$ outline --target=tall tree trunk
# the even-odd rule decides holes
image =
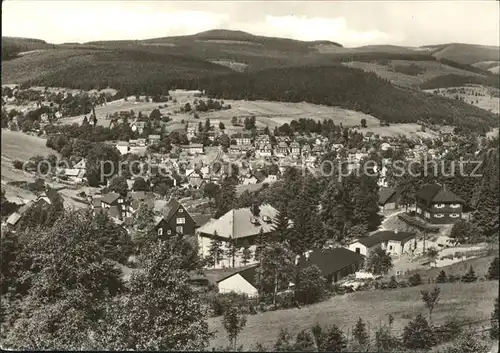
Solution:
[[[278,272],[276,268],[275,273],[275,281],[274,292],[273,301],[273,305],[276,306],[276,299],[278,288]]]

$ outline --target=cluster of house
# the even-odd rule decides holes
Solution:
[[[103,212],[107,214],[115,223],[129,230],[133,228],[135,223],[135,217],[140,207],[145,204],[152,209],[155,215],[155,224],[152,231],[159,236],[169,236],[174,235],[191,236],[195,236],[195,229],[199,227],[210,219],[210,216],[198,213],[192,213],[188,212],[187,208],[174,198],[168,201],[156,198],[152,192],[137,191],[135,192],[130,192],[125,196],[111,192],[89,196],[89,202],[93,215]]]
[[[28,212],[31,208],[40,206],[41,207],[51,205],[56,193],[58,193],[52,189],[47,189],[39,195],[38,195],[36,199],[28,201],[28,202],[17,209],[16,211],[9,215],[5,222],[5,225],[9,230],[14,231],[20,223],[20,221],[28,216]]]
[[[417,233],[394,230],[382,230],[371,235],[356,239],[343,248],[316,249],[297,258],[297,266],[317,265],[325,278],[329,283],[336,282],[354,273],[362,268],[364,259],[369,256],[370,252],[379,247],[392,256],[400,256],[404,254],[413,254],[417,247]],[[225,250],[230,247],[231,242],[236,242],[237,246],[250,246],[250,251],[255,251],[255,242],[258,236],[267,236],[273,232],[272,221],[278,212],[269,205],[263,205],[258,215],[248,209],[240,209],[232,210],[217,220],[212,220],[198,229],[197,233],[201,254],[205,256],[209,254],[212,241],[218,240],[225,245]],[[416,207],[424,212],[423,218],[426,222],[434,224],[451,224],[461,219],[464,201],[450,191],[438,184],[431,184],[422,188],[417,195]],[[258,296],[258,290],[255,275],[259,265],[255,259],[243,262],[243,258],[239,257],[233,262],[229,257],[215,263],[213,267],[234,267],[243,266],[234,270],[231,274],[221,279],[217,283],[220,292],[235,292],[244,293],[250,296]],[[382,210],[394,210],[399,208],[399,196],[396,190],[391,188],[382,188],[379,197],[379,205]],[[417,212],[418,217],[422,217],[422,212]]]
[[[279,213],[273,206],[266,204],[244,208],[232,209],[217,219],[213,219],[210,215],[192,212],[175,198],[168,200],[158,198],[151,192],[131,191],[125,196],[112,192],[89,196],[89,206],[93,213],[104,212],[116,223],[128,230],[133,229],[136,215],[141,205],[146,204],[153,209],[155,216],[155,224],[151,231],[160,238],[175,235],[196,237],[198,243],[200,256],[206,258],[210,255],[215,241],[220,244],[220,249],[225,255],[206,265],[211,268],[233,268],[234,272],[217,282],[220,292],[239,292],[254,296],[258,294],[255,276],[259,264],[255,257],[256,244],[259,237],[271,237],[274,231],[274,222]],[[365,259],[374,248],[380,247],[392,256],[400,256],[404,254],[412,254],[417,247],[416,233],[383,230],[354,240],[346,246],[313,250],[296,258],[296,265],[301,268],[316,264],[329,282],[336,282],[360,270]],[[416,203],[416,216],[429,223],[436,224],[451,224],[462,218],[464,201],[441,185],[437,184],[425,185],[417,194]],[[50,196],[46,193],[31,201],[9,216],[5,224],[13,230],[30,208],[38,204],[51,204]],[[381,188],[379,196],[379,205],[382,210],[393,210],[398,209],[400,196],[394,188]],[[227,255],[232,246],[239,250],[233,258]],[[248,248],[250,256],[243,256],[243,248]]]
[[[473,206],[467,204],[464,200],[441,184],[428,184],[418,191],[416,195],[415,206],[415,216],[427,223],[439,225],[444,224],[452,224],[464,219],[466,219],[466,214],[472,210]],[[400,198],[401,194],[395,188],[385,187],[379,188],[379,206],[384,211],[395,210],[400,207]]]

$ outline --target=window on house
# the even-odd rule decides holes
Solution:
[[[458,208],[462,205],[459,204],[451,204],[451,208]]]
[[[391,246],[393,245],[389,246],[389,250],[393,250],[393,246]]]
[[[183,227],[181,226],[177,226],[176,229],[176,233],[181,234],[183,234]]]
[[[157,232],[159,236],[162,236],[163,234],[163,228],[158,228]]]
[[[420,214],[422,212],[420,208],[416,208],[416,213]]]
[[[430,218],[430,213],[428,212],[426,212],[425,215],[426,218]]]
[[[183,208],[179,208],[178,212],[181,213],[183,213]],[[198,177],[198,175],[195,176]]]
[[[167,234],[170,235],[171,235],[171,230],[167,230]]]
[[[438,208],[443,208],[446,206],[443,204],[436,204],[435,207]]]
[[[177,224],[185,224],[185,218],[177,218]]]
[[[359,254],[360,253],[360,249],[358,246],[355,250],[355,252]]]
[[[459,214],[450,214],[450,217],[453,218],[459,218]]]
[[[435,214],[434,217],[437,218],[442,218],[445,216],[442,214]]]

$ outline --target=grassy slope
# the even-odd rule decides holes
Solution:
[[[344,63],[345,66],[362,69],[366,71],[375,72],[380,77],[388,80],[397,85],[417,88],[421,84],[428,80],[438,76],[449,74],[453,74],[465,76],[475,76],[482,77],[481,75],[468,71],[449,66],[436,61],[424,61],[414,62],[406,60],[391,60],[388,65],[384,65],[373,63],[353,61],[353,62]],[[425,72],[416,76],[409,75],[394,71],[393,68],[396,66],[408,66],[414,64],[426,70]]]
[[[45,156],[51,154],[58,154],[55,151],[45,146],[46,140],[39,137],[28,135],[21,132],[14,132],[6,129],[2,129],[1,134],[1,152],[2,156],[13,160],[15,159],[26,160],[37,154]]]
[[[496,61],[500,60],[499,47],[477,45],[458,43],[451,43],[449,44],[433,46],[428,46],[428,48],[434,49],[433,55],[438,58],[443,58],[466,64],[473,64],[478,62],[494,60]]]
[[[387,322],[387,315],[392,314],[395,320],[394,324],[395,332],[400,333],[409,320],[419,313],[428,314],[421,300],[420,291],[429,287],[428,284],[412,288],[404,288],[387,291],[374,291],[358,292],[334,297],[326,301],[299,309],[290,309],[263,313],[253,316],[248,316],[246,326],[238,339],[238,344],[242,344],[245,349],[252,349],[257,342],[270,346],[275,342],[281,329],[286,328],[295,335],[303,329],[309,329],[317,322],[323,325],[336,324],[344,330],[352,329],[358,317],[362,317],[372,329],[382,322]],[[451,317],[455,317],[460,320],[488,320],[492,311],[494,299],[498,296],[498,281],[492,282],[481,282],[469,284],[455,283],[440,284],[441,298],[433,314],[433,323],[441,324]],[[217,331],[215,338],[212,341],[212,346],[227,345],[226,333],[221,322],[221,318],[214,318],[209,320],[210,329]]]

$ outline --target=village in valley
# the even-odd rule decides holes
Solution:
[[[269,82],[262,83],[235,60],[226,76],[165,84],[155,78],[145,83],[111,84],[115,78],[90,84],[46,78],[2,83],[1,212],[2,246],[2,349],[257,351],[417,352],[445,353],[498,352],[499,208],[499,88],[491,83],[497,73],[449,60],[438,64],[451,72],[443,82],[461,82],[455,86],[431,86],[403,97],[410,88],[385,80],[376,81],[377,74],[341,65],[335,68],[343,76],[380,86],[377,100],[355,88],[349,97],[311,86],[293,87],[294,77],[306,77],[316,66],[269,71]],[[7,63],[65,48],[16,53]],[[384,55],[369,52],[363,60],[377,66],[384,66]],[[209,39],[205,45],[244,45],[238,41]],[[394,109],[385,107],[385,92],[394,92]],[[290,79],[289,83],[280,82],[267,91],[276,74]],[[469,70],[471,84],[457,74]],[[422,71],[404,74],[421,79]]]

